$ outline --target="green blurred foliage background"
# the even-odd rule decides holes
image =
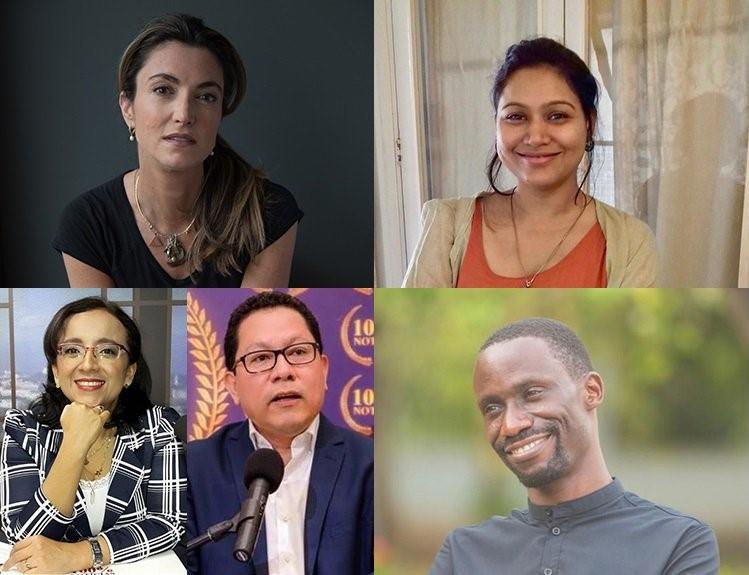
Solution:
[[[525,505],[525,492],[484,443],[480,419],[472,394],[472,370],[477,350],[490,333],[509,322],[532,316],[552,317],[569,325],[585,343],[595,367],[606,383],[606,400],[599,416],[605,453],[624,474],[624,487],[674,507],[710,522],[718,532],[725,573],[749,573],[749,520],[745,519],[749,511],[749,393],[749,290],[653,290],[377,290],[375,300],[377,335],[375,384],[378,397],[376,454],[377,498],[377,573],[400,574],[425,573],[442,539],[450,529]],[[735,513],[712,511],[715,506],[726,506],[726,496],[738,506]],[[668,489],[677,474],[683,493]]]

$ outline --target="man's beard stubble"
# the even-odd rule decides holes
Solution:
[[[549,439],[555,438],[554,454],[544,466],[529,473],[525,473],[517,469],[510,461],[504,450],[504,446],[494,447],[502,461],[526,488],[536,488],[544,486],[557,480],[566,475],[570,465],[569,455],[561,444],[558,424],[550,423],[543,429],[531,429],[505,441],[504,445],[538,434],[550,433]]]

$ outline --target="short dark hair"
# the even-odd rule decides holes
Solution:
[[[561,362],[570,376],[574,378],[578,378],[593,370],[592,364],[585,346],[576,334],[566,325],[558,321],[546,318],[533,317],[521,320],[507,325],[499,329],[490,335],[480,348],[480,353],[495,344],[512,340],[523,337],[535,337],[543,340],[548,344],[553,356]]]
[[[522,69],[549,66],[562,76],[581,102],[583,112],[589,123],[588,141],[591,145],[593,141],[593,118],[597,115],[598,93],[597,82],[587,66],[577,54],[563,45],[549,38],[540,37],[523,40],[510,46],[507,50],[503,61],[496,73],[491,92],[491,97],[496,117],[500,97],[512,75]],[[496,183],[501,165],[495,146],[486,174],[491,188],[498,193],[503,193],[497,187]],[[578,190],[579,194],[588,176],[592,163],[593,147],[587,150],[589,157],[588,167]]]
[[[299,299],[286,293],[274,291],[260,293],[251,297],[235,308],[230,317],[224,341],[225,367],[230,371],[234,370],[238,345],[238,339],[237,334],[240,323],[252,313],[260,310],[281,307],[289,308],[299,313],[305,321],[318,347],[319,353],[323,354],[323,345],[318,321],[306,305]]]
[[[52,367],[57,361],[57,349],[68,319],[77,314],[102,308],[116,318],[125,328],[127,335],[128,365],[137,364],[136,372],[130,385],[122,389],[115,408],[105,427],[116,427],[123,432],[129,428],[138,429],[141,416],[153,405],[149,398],[151,383],[150,371],[141,351],[141,338],[139,330],[133,319],[116,304],[97,297],[87,297],[67,304],[57,311],[48,325],[43,340],[44,351],[47,361],[47,378],[42,395],[33,400],[30,406],[31,411],[38,421],[53,428],[60,428],[60,416],[64,408],[70,401],[56,385]]]

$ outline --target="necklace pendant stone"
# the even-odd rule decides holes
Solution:
[[[163,242],[159,236],[154,234],[154,237],[150,243],[149,246],[154,247],[164,247],[164,243]]]
[[[179,240],[176,234],[173,234],[168,237],[167,244],[164,250],[166,257],[167,264],[173,267],[181,266],[185,262],[186,252],[182,244]]]
[[[532,286],[532,280],[525,279],[524,281],[526,289],[527,288],[531,288]]]

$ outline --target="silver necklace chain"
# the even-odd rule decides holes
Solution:
[[[139,172],[138,168],[135,176],[134,189],[135,203],[140,214],[147,224],[151,232],[160,239],[164,238],[167,240],[164,250],[166,257],[167,264],[173,267],[179,266],[185,263],[187,254],[186,250],[179,238],[190,230],[196,220],[197,214],[193,216],[192,220],[184,230],[178,233],[172,233],[166,234],[159,231],[145,215],[140,205],[138,192]]]

